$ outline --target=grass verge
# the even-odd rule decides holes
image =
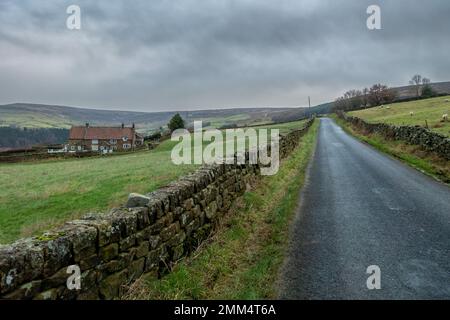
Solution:
[[[330,116],[347,132],[362,141],[372,146],[381,151],[401,160],[407,164],[436,179],[446,183],[450,183],[450,171],[449,162],[443,159],[434,153],[422,150],[419,146],[411,145],[401,141],[389,140],[378,134],[369,134],[357,129],[348,123],[334,115]]]
[[[284,160],[277,175],[263,177],[257,181],[253,191],[245,193],[243,197],[235,202],[231,211],[225,218],[212,237],[207,241],[190,256],[177,263],[170,273],[160,279],[145,275],[133,284],[125,298],[130,299],[268,299],[276,297],[275,284],[279,268],[283,261],[288,239],[289,225],[297,204],[299,191],[303,184],[307,165],[314,149],[318,127],[318,120],[302,138],[300,144],[288,158]]]

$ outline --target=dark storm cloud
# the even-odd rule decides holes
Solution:
[[[450,3],[446,0],[433,0],[425,2],[417,0],[379,1],[372,0],[326,1],[196,0],[146,1],[0,1],[0,103],[19,101],[151,111],[159,110],[251,106],[293,106],[304,105],[309,94],[316,103],[332,100],[344,90],[380,82],[396,85],[405,85],[412,74],[419,72],[436,81],[449,80],[450,61],[448,54],[450,47],[448,32],[450,28]],[[69,4],[79,4],[82,11],[82,28],[79,32],[65,29],[66,9]],[[372,3],[382,7],[382,31],[369,31],[366,27],[366,9]]]

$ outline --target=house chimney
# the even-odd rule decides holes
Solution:
[[[124,127],[124,123],[122,123],[121,126],[122,130]]]
[[[87,123],[85,124],[86,128],[89,128],[89,123]]]
[[[135,123],[132,123],[132,128],[135,129]]]

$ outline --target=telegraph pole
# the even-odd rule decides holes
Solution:
[[[311,107],[311,100],[309,95],[308,97],[308,104],[309,108],[308,109],[312,108]],[[308,110],[309,118],[312,118],[312,113],[311,115],[310,110]]]

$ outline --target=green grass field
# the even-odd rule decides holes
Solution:
[[[446,102],[445,100],[450,99],[450,96],[440,97],[408,102],[391,104],[388,110],[385,105],[383,108],[377,107],[351,112],[348,114],[359,117],[370,122],[383,122],[396,125],[416,125],[425,126],[427,121],[430,130],[437,132],[446,136],[450,136],[450,122],[441,122],[442,116],[444,114],[450,114],[450,102]],[[414,113],[411,117],[410,112]]]
[[[163,142],[157,149],[118,156],[52,161],[45,161],[32,163],[0,164],[0,243],[7,243],[24,236],[34,235],[68,220],[79,217],[89,212],[102,212],[110,208],[124,203],[130,192],[147,193],[156,189],[195,169],[195,165],[187,165],[177,166],[172,163],[170,158],[172,147],[177,143],[170,141]],[[302,127],[302,121],[280,125],[280,132],[285,133],[292,129]],[[277,126],[271,124],[270,129]]]
[[[30,112],[26,114],[22,115],[18,114],[14,114],[0,109],[0,118],[1,120],[0,125],[5,126],[14,125],[22,127],[35,128],[64,128],[69,129],[71,126],[76,124],[75,122],[68,120],[62,121],[61,117],[55,116],[54,117],[48,116],[43,116],[38,112]]]
[[[280,130],[280,134],[285,134],[292,130],[294,128],[298,128],[302,126],[305,121],[303,120],[299,120],[301,121],[297,121],[279,124],[270,124],[264,125],[266,124],[257,127],[259,130],[259,128],[274,129],[278,129]]]
[[[226,124],[237,123],[241,123],[245,121],[251,122],[251,119],[249,115],[245,114],[237,114],[231,116],[220,118],[221,119],[215,118],[207,118],[203,119],[203,121],[208,122],[210,122],[210,128],[218,128]]]

